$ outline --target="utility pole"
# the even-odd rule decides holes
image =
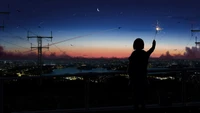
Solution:
[[[195,40],[196,48],[198,46],[199,49],[200,47],[200,43],[197,39],[197,36],[195,36]],[[200,32],[200,30],[193,30],[192,28],[191,32],[193,33],[196,32]],[[192,33],[192,35],[193,35],[193,34]]]
[[[199,53],[200,46],[200,42],[196,39],[199,37],[195,36],[195,39],[196,49]],[[192,27],[191,32],[193,37],[193,33],[198,32],[200,32],[200,30],[194,29],[193,30],[193,25],[192,23]],[[195,56],[196,58],[196,55]]]
[[[51,36],[47,37],[49,36],[29,36],[29,32],[28,30],[27,36],[28,40],[30,38],[37,38],[37,40],[38,46],[36,47],[32,47],[32,43],[31,46],[31,51],[33,48],[37,48],[38,50],[38,60],[37,65],[39,70],[38,75],[40,75],[41,77],[42,73],[42,68],[43,64],[42,59],[42,49],[44,48],[49,49],[49,45],[48,47],[42,47],[42,39],[45,38],[50,38],[52,42],[52,37],[53,39],[52,34],[52,30],[51,32]]]
[[[4,22],[3,20],[3,25],[0,26],[0,28],[4,29],[3,30],[4,32],[5,25],[4,27]]]
[[[200,32],[200,30],[199,30],[195,29],[197,30],[193,29],[193,24],[191,24],[191,35],[193,36],[195,32]],[[197,36],[195,36],[195,40],[196,48],[200,48],[200,43],[197,39]]]
[[[0,29],[1,28],[4,30],[5,27],[4,22],[3,20],[3,25],[0,25]],[[11,13],[9,12],[0,12],[0,14],[5,14],[9,15]]]
[[[0,11],[0,14],[5,15],[9,15],[11,13],[8,11]],[[4,31],[5,25],[4,27],[4,22],[3,20],[3,25],[0,25],[0,29],[1,27]],[[9,4],[8,7],[9,9]]]
[[[0,81],[0,112],[3,113],[4,111],[4,98],[3,100],[4,96],[3,94],[4,90],[4,81],[2,78]],[[11,13],[9,12],[4,12],[0,11],[0,14],[4,14],[7,15]],[[5,25],[4,27],[4,22],[3,20],[3,25],[0,25],[0,29],[1,27],[4,31]]]

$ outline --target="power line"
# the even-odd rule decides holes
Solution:
[[[101,31],[103,30],[99,31],[85,35],[81,36],[79,36],[67,39],[53,43],[49,44],[49,46],[61,43],[71,40],[81,38],[92,35],[98,33],[105,32],[117,29],[121,29],[121,27],[116,27],[118,28],[114,28],[105,30]]]
[[[187,47],[189,43],[190,43],[193,37],[190,37],[190,38],[187,44],[186,43],[186,47]],[[182,53],[185,49],[186,48],[182,49],[183,50],[179,52]]]
[[[68,41],[76,39],[81,38],[92,35],[97,33],[101,33],[110,31],[118,29],[121,29],[121,27],[117,27],[115,28],[104,30],[99,31],[85,35],[74,37],[60,41],[49,44],[44,46],[44,47],[48,47],[54,45]],[[36,50],[37,49],[32,49],[31,51],[26,51],[23,53],[27,53],[32,51],[32,50]]]
[[[2,41],[9,44],[22,48],[26,49],[30,49],[25,47],[12,43],[13,42],[10,42],[0,39]]]
[[[14,38],[15,37],[28,43],[31,44],[31,42],[30,42],[24,38],[20,36],[15,35],[12,33],[7,31],[3,31],[6,33],[12,36],[14,37],[11,37],[10,38],[16,39]]]
[[[193,24],[191,24],[191,36],[189,40],[186,45],[186,47],[187,47],[189,43],[190,43],[193,38],[193,33],[196,32],[200,32],[200,30],[194,30],[193,28]],[[198,44],[200,44],[198,41],[197,43],[197,37],[195,37],[195,40],[196,48]],[[182,53],[185,49],[184,47],[184,49],[179,52]]]
[[[19,28],[21,28],[25,30],[33,35],[39,36],[37,34],[26,28],[20,25],[19,24]],[[63,52],[58,46],[54,45],[59,51]],[[50,40],[45,39],[48,41]],[[32,44],[31,42],[30,44]],[[34,50],[36,50],[35,48]],[[32,50],[31,49],[31,51],[32,51]]]
[[[59,51],[60,49],[60,52],[64,53],[66,51],[62,51],[58,46],[54,45]]]

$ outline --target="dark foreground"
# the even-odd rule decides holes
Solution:
[[[107,107],[92,108],[88,109],[89,110],[83,108],[75,109],[62,109],[52,110],[36,111],[13,112],[14,113],[95,113],[102,113],[106,112],[113,113],[145,113],[175,113],[173,112],[182,113],[199,113],[200,111],[200,109],[199,105],[185,106],[178,105],[166,106],[150,105],[149,104],[145,110],[136,111],[133,106],[123,106]]]

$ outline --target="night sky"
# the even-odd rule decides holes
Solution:
[[[30,52],[31,42],[33,46],[37,46],[37,40],[33,39],[27,40],[27,31],[30,30],[30,36],[51,36],[51,30],[53,33],[52,43],[49,39],[43,39],[43,45],[51,44],[49,51],[45,49],[42,50],[47,54],[61,55],[66,54],[72,56],[97,57],[128,57],[133,50],[132,45],[134,40],[138,37],[142,38],[145,43],[145,50],[149,49],[155,36],[156,26],[157,24],[161,29],[156,35],[155,39],[157,43],[156,49],[152,55],[152,57],[158,57],[162,54],[166,54],[168,50],[170,55],[179,54],[183,54],[188,50],[192,50],[192,47],[195,47],[195,36],[199,36],[198,32],[191,35],[191,26],[193,23],[193,29],[199,29],[200,23],[200,9],[198,0],[119,0],[2,0],[0,6],[0,11],[9,11],[10,15],[0,14],[0,25],[3,25],[3,19],[4,21],[5,29],[0,29],[0,41],[1,49],[4,53],[21,54],[26,54]]]

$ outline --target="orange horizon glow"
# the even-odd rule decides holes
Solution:
[[[58,56],[63,55],[68,55],[72,57],[78,57],[95,58],[101,58],[99,57],[112,58],[114,57],[119,58],[125,58],[129,57],[133,50],[130,48],[126,49],[128,48],[109,48],[95,47],[91,48],[87,47],[83,47],[81,48],[75,48],[68,50],[64,53],[55,49],[52,53],[55,53],[57,57]],[[150,57],[158,58],[159,57],[166,54],[167,50],[163,49],[155,49],[155,50],[151,55]],[[169,51],[171,56],[177,55],[177,52],[175,51]],[[48,55],[52,54],[49,52],[50,53],[45,53]],[[182,54],[185,52],[182,52],[178,54]],[[147,51],[147,49],[143,49],[146,51]]]

